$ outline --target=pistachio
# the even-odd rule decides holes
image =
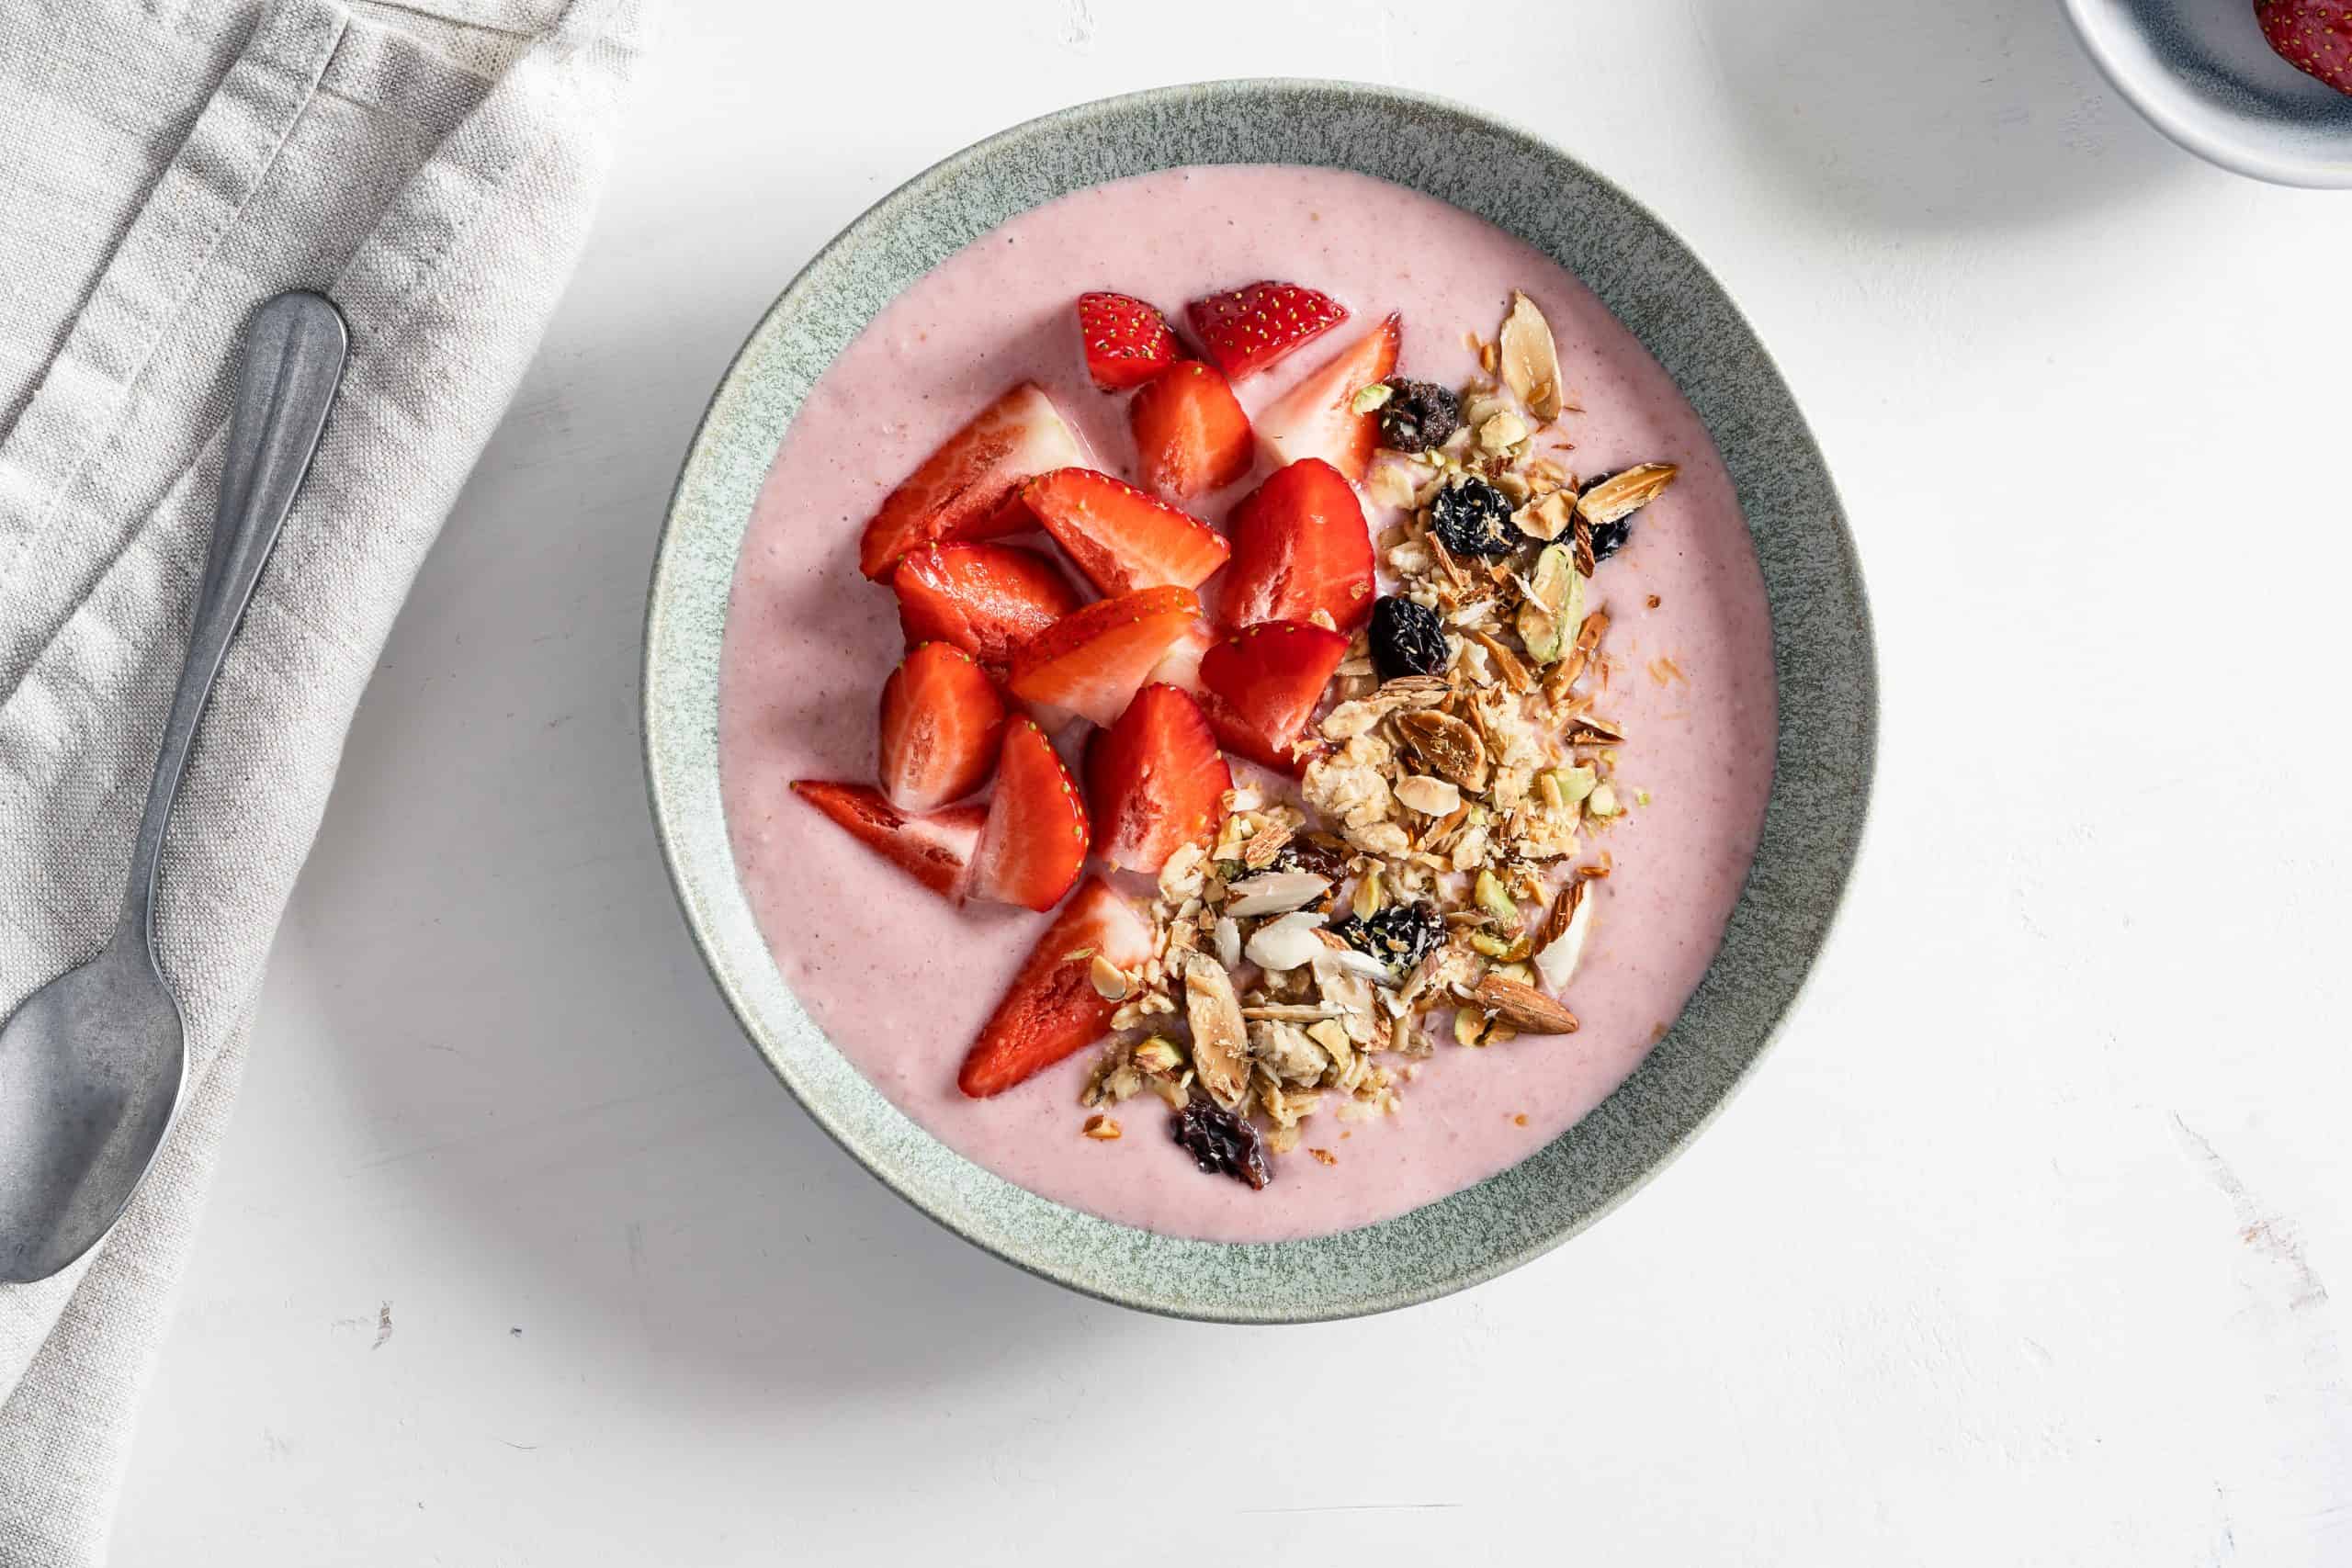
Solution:
[[[1611,784],[1604,782],[1596,785],[1584,802],[1585,815],[1595,818],[1606,820],[1623,815],[1623,809]]]
[[[1490,869],[1480,869],[1474,885],[1474,899],[1480,908],[1498,922],[1515,930],[1521,923],[1520,911],[1509,890]]]
[[[1131,1060],[1137,1068],[1148,1075],[1159,1077],[1173,1077],[1182,1070],[1184,1060],[1183,1053],[1176,1043],[1163,1037],[1154,1036],[1136,1044],[1131,1055]]]

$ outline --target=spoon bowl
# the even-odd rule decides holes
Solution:
[[[92,960],[51,982],[27,998],[0,1031],[0,1279],[16,1283],[46,1278],[70,1264],[110,1224],[164,1136],[185,1077],[185,1027],[177,1006],[139,933],[124,931]]]

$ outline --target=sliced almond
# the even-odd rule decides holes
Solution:
[[[1187,956],[1183,971],[1187,1015],[1193,1034],[1192,1054],[1198,1079],[1204,1089],[1227,1111],[1238,1110],[1248,1090],[1246,1028],[1228,973],[1215,958],[1196,952]]]
[[[1474,630],[1467,634],[1471,639],[1487,651],[1506,684],[1515,692],[1523,693],[1532,688],[1534,682],[1523,661],[1504,644],[1488,633]]]
[[[1453,783],[1428,775],[1408,775],[1396,783],[1392,789],[1397,801],[1412,809],[1430,817],[1444,817],[1458,809],[1462,804],[1459,790]]]
[[[1581,493],[1577,511],[1589,523],[1596,525],[1619,521],[1655,500],[1674,479],[1679,469],[1675,464],[1652,462],[1632,466]]]
[[[1237,919],[1296,910],[1322,897],[1332,886],[1329,879],[1302,872],[1271,872],[1238,880],[1229,886],[1225,913]]]
[[[1499,336],[1499,367],[1505,381],[1540,420],[1547,423],[1559,417],[1563,407],[1560,392],[1561,373],[1554,336],[1543,313],[1523,292],[1514,291],[1510,311],[1503,321]]]
[[[1497,1023],[1525,1033],[1564,1034],[1576,1032],[1579,1027],[1577,1020],[1566,1008],[1532,987],[1491,973],[1480,980],[1473,994],[1474,1002]]]
[[[1489,772],[1486,749],[1475,728],[1462,720],[1441,711],[1424,710],[1401,714],[1396,720],[1397,728],[1413,751],[1440,774],[1463,788],[1475,791],[1485,787]]]
[[[1307,964],[1323,948],[1316,934],[1323,920],[1319,915],[1301,909],[1261,925],[1250,936],[1244,949],[1246,958],[1270,973],[1285,973]]]

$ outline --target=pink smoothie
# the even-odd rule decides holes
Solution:
[[[720,701],[721,782],[735,852],[752,906],[784,977],[842,1052],[902,1111],[966,1156],[1054,1201],[1155,1231],[1234,1242],[1289,1238],[1363,1225],[1440,1199],[1521,1159],[1578,1121],[1628,1074],[1678,1013],[1712,958],[1754,851],[1771,777],[1776,711],[1764,585],[1729,480],[1703,426],[1659,366],[1578,281],[1519,240],[1433,198],[1349,172],[1253,165],[1177,170],[1082,190],[1014,219],[936,267],[885,310],[819,381],[776,457],[744,543],[725,636]],[[1166,1110],[1146,1094],[1116,1109],[1126,1136],[1107,1144],[1081,1136],[1078,1099],[1092,1050],[986,1102],[965,1099],[954,1082],[962,1054],[1049,917],[984,904],[952,908],[890,869],[786,792],[794,778],[873,779],[876,692],[903,649],[892,596],[856,570],[859,531],[886,492],[974,411],[1023,378],[1043,386],[1110,471],[1134,477],[1123,399],[1096,391],[1082,367],[1071,301],[1085,288],[1112,288],[1155,301],[1177,319],[1183,301],[1265,276],[1313,284],[1347,303],[1355,319],[1238,391],[1253,412],[1390,309],[1406,322],[1399,373],[1456,386],[1477,372],[1464,330],[1492,337],[1515,287],[1534,298],[1555,329],[1571,400],[1569,463],[1588,474],[1655,458],[1681,465],[1679,481],[1637,517],[1632,542],[1595,577],[1592,599],[1610,612],[1613,681],[1600,708],[1627,728],[1617,779],[1651,800],[1590,845],[1613,856],[1584,962],[1567,994],[1581,1032],[1470,1050],[1443,1040],[1405,1089],[1399,1115],[1353,1123],[1317,1115],[1265,1191],[1197,1172],[1169,1139]],[[1197,509],[1214,521],[1261,474]],[[1330,1167],[1306,1157],[1306,1145],[1334,1151]],[[1375,535],[1396,519],[1368,507]]]

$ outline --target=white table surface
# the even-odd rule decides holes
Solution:
[[[846,6],[674,0],[575,287],[394,633],[271,967],[246,1092],[139,1436],[117,1536],[122,1563],[1227,1562],[2065,1563],[2155,1568],[2352,1562],[2352,1400],[2340,1291],[2352,1287],[2352,916],[2344,638],[2352,616],[2346,292],[2352,197],[2271,189],[2211,170],[2158,140],[2095,79],[2045,0],[1887,6],[1877,0],[1488,0],[1484,6],[1201,0],[1172,12],[1096,0]],[[1090,96],[1243,73],[1351,75],[1482,101],[1564,144],[1651,202],[1718,269],[1782,362],[1843,484],[1875,600],[1887,706],[1874,826],[1841,929],[1787,1035],[1719,1124],[1644,1194],[1567,1247],[1495,1284],[1402,1315],[1305,1330],[1242,1331],[1146,1319],[1039,1284],[932,1226],[824,1140],[744,1045],[691,948],[652,845],[637,750],[638,628],[657,522],[706,394],[762,309],[815,246],[899,180],[1000,126]]]

